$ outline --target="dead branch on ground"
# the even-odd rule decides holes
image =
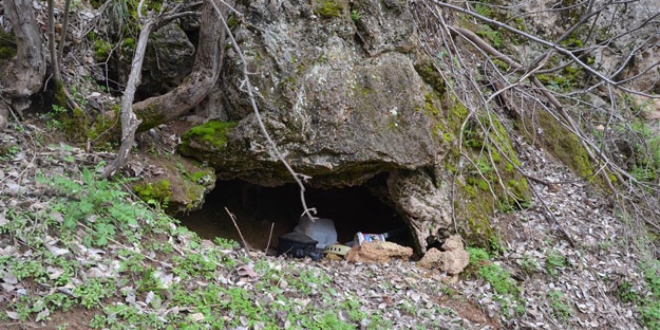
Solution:
[[[250,249],[250,248],[243,236],[239,226],[238,225],[234,214],[229,211],[227,207],[225,207],[225,209],[227,213],[230,217],[239,236],[242,242],[245,249],[248,253],[249,255]]]

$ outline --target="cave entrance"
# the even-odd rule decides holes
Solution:
[[[277,246],[277,237],[293,231],[302,212],[299,189],[294,183],[278,187],[263,187],[239,180],[230,181],[218,181],[214,190],[207,195],[205,204],[202,209],[180,217],[182,224],[203,238],[212,240],[217,237],[229,238],[241,243],[240,238],[225,208],[229,209],[236,217],[238,225],[247,243],[252,249],[265,250],[268,243],[271,224],[275,223],[270,248]],[[306,197],[309,206],[317,208],[319,217],[333,219],[336,228],[339,242],[345,243],[353,240],[355,234],[360,231],[364,233],[383,233],[404,228],[404,234],[395,242],[412,247],[412,237],[406,224],[393,208],[372,194],[369,188],[362,186],[355,187],[322,189],[306,188]],[[374,182],[381,181],[381,187],[384,187],[384,180],[376,178],[370,182],[372,187]]]

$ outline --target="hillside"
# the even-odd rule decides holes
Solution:
[[[656,19],[660,11],[652,1],[633,1],[628,5],[598,1],[549,5],[541,2],[487,1],[458,3],[435,1],[329,1],[143,2],[30,2],[18,0],[0,5],[0,93],[0,329],[660,329],[660,264],[657,259],[659,138],[657,119],[658,48]],[[335,256],[316,261],[273,256],[279,236],[294,229],[300,214],[333,218],[340,242],[350,241],[356,232],[383,232],[402,228],[411,256],[376,262],[354,262]],[[470,263],[453,275],[444,264],[423,267],[420,259],[442,250],[451,239],[465,247]]]

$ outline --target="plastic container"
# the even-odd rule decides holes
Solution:
[[[306,216],[302,216],[299,221],[299,224],[294,228],[294,232],[300,233],[304,234],[317,241],[316,248],[322,250],[329,245],[337,242],[337,232],[333,220],[325,218],[318,218],[312,221]]]
[[[362,245],[363,242],[381,241],[385,241],[392,238],[396,238],[402,236],[405,232],[405,228],[400,228],[395,230],[380,234],[370,233],[364,233],[360,232],[356,233],[354,240],[354,244]]]
[[[355,241],[358,245],[362,245],[365,242],[382,241],[386,241],[387,235],[385,234],[379,234],[367,233],[357,232],[355,236]]]

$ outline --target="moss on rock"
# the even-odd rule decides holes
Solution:
[[[458,223],[459,233],[468,240],[470,245],[490,248],[490,242],[496,235],[490,223],[490,219],[496,211],[511,211],[528,206],[531,200],[531,195],[527,181],[515,168],[521,165],[509,137],[509,133],[503,123],[493,114],[478,114],[468,118],[470,111],[459,101],[449,97],[445,104],[445,122],[448,130],[445,134],[462,137],[463,143],[461,151],[456,141],[448,156],[445,168],[449,173],[458,174],[454,199],[457,220],[463,220]],[[459,160],[466,155],[471,161],[461,166]],[[467,119],[467,124],[462,126]]]
[[[549,113],[545,111],[535,112],[535,121],[528,117],[523,117],[524,126],[530,128],[539,126],[542,130],[543,134],[536,134],[536,129],[531,129],[523,130],[529,139],[534,140],[541,138],[544,147],[552,153],[556,157],[566,164],[580,176],[584,178],[588,178],[592,177],[594,172],[590,160],[588,153],[577,136],[564,127]]]
[[[323,18],[329,18],[338,17],[342,16],[344,9],[344,2],[340,0],[321,0],[317,5],[314,11],[316,14]]]
[[[155,201],[161,204],[167,204],[172,196],[171,182],[167,180],[161,180],[154,183],[147,182],[135,185],[132,188],[136,195],[146,202],[151,202]]]
[[[441,95],[441,96],[445,94],[446,90],[445,80],[436,69],[430,57],[425,57],[416,63],[415,63],[414,67],[416,71],[424,81],[432,87],[435,91]]]
[[[227,131],[233,128],[238,124],[235,122],[210,121],[202,125],[196,126],[192,128],[182,136],[182,146],[185,147],[189,145],[193,141],[200,143],[212,148],[217,149],[224,148],[227,144]]]
[[[88,131],[90,131],[90,122],[88,116],[79,108],[74,108],[70,114],[66,113],[62,113],[60,116],[60,121],[62,122],[65,133],[68,139],[72,141],[81,143],[86,141],[88,137]]]

